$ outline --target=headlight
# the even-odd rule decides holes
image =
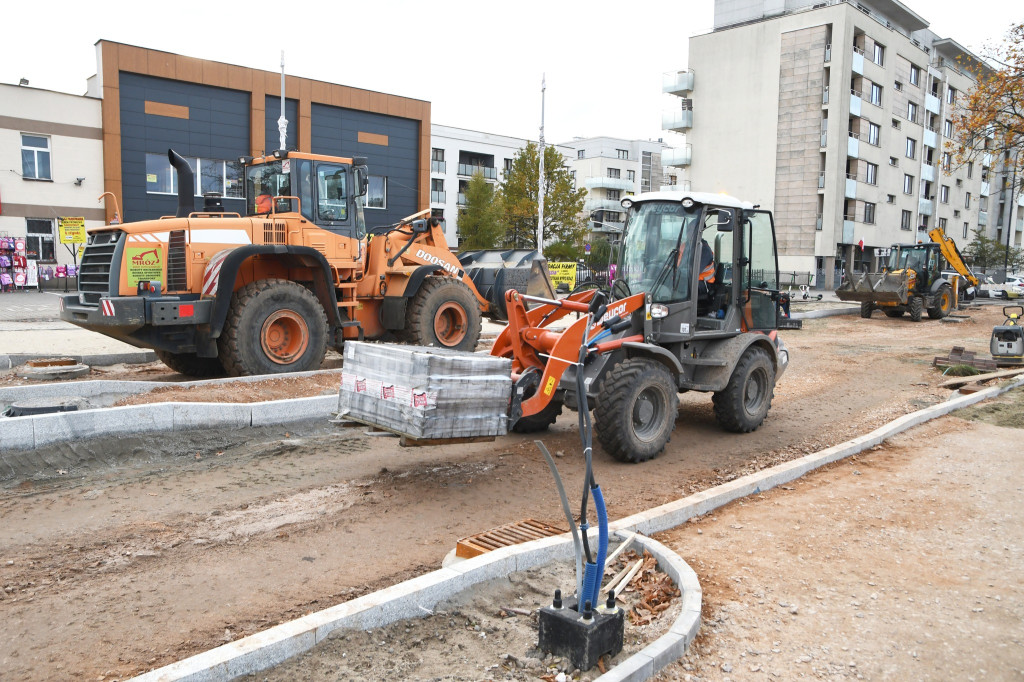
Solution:
[[[655,304],[650,307],[650,313],[652,318],[656,319],[660,319],[664,318],[668,316],[668,309],[665,305],[659,304]]]

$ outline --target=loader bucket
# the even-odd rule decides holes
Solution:
[[[547,266],[547,261],[535,250],[473,250],[457,254],[460,262],[478,291],[490,304],[489,315],[501,320],[507,320],[505,305],[505,292],[513,289],[524,294],[554,299],[554,292]]]
[[[857,274],[843,283],[835,292],[836,296],[842,301],[907,304],[908,283],[905,271],[897,272],[869,273]]]

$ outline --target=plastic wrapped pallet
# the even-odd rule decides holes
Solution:
[[[418,439],[443,439],[502,435],[508,432],[507,413],[512,386],[510,360],[493,356],[428,347],[354,342],[345,343],[344,364],[339,392],[339,415]]]

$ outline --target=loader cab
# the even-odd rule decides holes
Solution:
[[[366,166],[360,163],[354,164],[345,159],[292,152],[275,152],[274,155],[255,159],[243,158],[246,169],[246,215],[260,217],[276,214],[298,213],[303,218],[321,228],[342,236],[361,239],[366,235],[363,201],[366,193]]]
[[[659,192],[627,198],[622,202],[628,213],[618,260],[613,295],[618,299],[641,291],[650,294],[652,320],[663,341],[682,340],[696,336],[729,336],[745,331],[776,329],[777,324],[778,277],[777,254],[771,213],[723,195],[697,193]]]
[[[886,269],[890,271],[905,270],[913,270],[916,276],[916,282],[919,289],[923,287],[927,290],[935,281],[942,278],[942,270],[947,266],[936,244],[917,244],[915,245],[894,245],[891,249]]]

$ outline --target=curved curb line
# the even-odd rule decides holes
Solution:
[[[62,357],[69,357],[80,363],[92,366],[105,366],[122,363],[127,364],[143,364],[157,361],[156,353],[152,351],[130,351],[128,352],[92,354],[0,354],[0,369],[11,369],[29,361],[54,357],[58,355]]]
[[[376,629],[404,619],[430,614],[437,604],[479,583],[558,560],[571,560],[573,555],[571,537],[564,535],[499,549],[280,625],[133,678],[136,682],[222,682],[268,669],[310,649],[338,629]],[[666,634],[597,679],[603,682],[639,682],[682,655],[696,633],[700,623],[701,591],[695,572],[676,554],[653,539],[636,534],[634,541],[656,558],[660,567],[676,581],[683,593],[683,612]]]
[[[571,538],[565,535],[499,549],[270,629],[136,677],[138,682],[220,682],[270,668],[313,647],[336,628],[371,629],[427,612],[439,602],[480,582],[558,559],[569,559],[572,555]],[[963,396],[903,416],[870,433],[825,450],[794,460],[612,523],[609,528],[621,536],[636,531],[636,541],[658,559],[659,565],[682,588],[683,611],[667,634],[597,679],[603,682],[643,681],[683,655],[699,629],[702,592],[696,574],[680,557],[660,543],[644,535],[677,526],[694,516],[702,515],[746,495],[755,494],[790,481],[814,469],[858,453],[914,426],[1024,385],[1024,376],[1006,385]]]

